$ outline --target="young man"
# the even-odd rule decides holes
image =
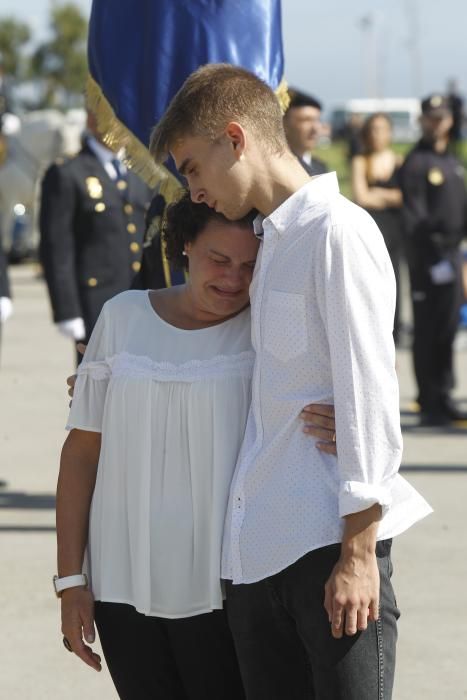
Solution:
[[[430,512],[429,506],[397,473],[401,457],[398,393],[392,332],[396,285],[384,241],[371,217],[339,194],[335,172],[311,179],[287,147],[281,111],[273,92],[263,82],[243,69],[227,65],[207,65],[190,75],[152,134],[151,151],[158,162],[171,153],[180,172],[187,178],[194,202],[205,202],[233,220],[256,208],[261,213],[256,222],[257,235],[263,240],[250,292],[252,308],[252,337],[257,356],[253,380],[252,405],[232,487],[225,529],[222,576],[231,582],[226,593],[230,620],[248,700],[341,700],[390,699],[394,672],[397,609],[391,585],[390,539]],[[297,416],[307,401],[334,403],[339,457],[319,454],[307,444]]]
[[[290,98],[290,103],[284,116],[284,128],[289,147],[304,168],[311,176],[323,174],[328,171],[324,162],[314,156],[313,152],[317,145],[322,130],[321,119],[322,105],[318,100],[311,96],[293,89],[289,90]]]

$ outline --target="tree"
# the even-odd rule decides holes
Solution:
[[[21,59],[21,47],[29,41],[31,37],[31,33],[27,24],[18,21],[11,17],[0,19],[0,63],[5,74],[14,78],[18,78],[22,62]]]
[[[50,40],[39,45],[33,55],[31,64],[33,75],[45,79],[46,85],[44,101],[46,105],[55,105],[60,101],[60,92],[64,92],[65,102],[68,107],[73,99],[82,93],[85,83],[87,68],[86,52],[87,22],[85,18],[78,7],[72,3],[66,3],[62,5],[55,4],[52,6],[50,26],[52,36]]]

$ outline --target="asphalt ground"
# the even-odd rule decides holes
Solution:
[[[45,289],[34,266],[12,268],[15,314],[4,327],[0,373],[0,478],[8,483],[0,489],[0,700],[81,700],[83,696],[105,700],[117,698],[106,668],[98,675],[65,650],[61,641],[58,603],[53,594],[51,581],[55,568],[54,496],[60,447],[63,441],[68,401],[64,379],[73,369],[74,353],[70,342],[60,337],[52,324]],[[415,393],[409,349],[399,350],[397,364],[401,390],[401,409],[405,446],[402,473],[432,504],[435,513],[396,539],[393,550],[395,590],[402,613],[399,625],[398,660],[394,700],[458,700],[467,697],[467,616],[465,603],[467,592],[467,425],[440,430],[417,427],[417,417],[411,410]],[[459,335],[456,356],[458,374],[457,396],[467,409],[467,336]]]

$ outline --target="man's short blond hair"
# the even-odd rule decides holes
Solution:
[[[189,76],[179,91],[174,97],[162,118],[153,130],[150,145],[150,151],[156,162],[162,162],[167,158],[170,147],[179,139],[189,136],[201,136],[214,140],[220,136],[229,122],[235,121],[254,134],[265,148],[270,152],[281,153],[288,147],[283,128],[282,111],[276,96],[269,86],[255,75],[242,68],[227,64],[209,64],[201,67]]]

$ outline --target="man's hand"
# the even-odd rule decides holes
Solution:
[[[378,619],[379,609],[379,572],[375,553],[364,556],[357,556],[341,557],[335,566],[325,586],[325,597],[324,606],[328,614],[333,637],[340,638],[345,634],[351,636],[367,628],[368,621],[374,621]]]
[[[95,640],[94,617],[94,600],[92,592],[82,587],[74,587],[63,591],[61,599],[62,623],[62,633],[68,640],[71,646],[72,651],[85,663],[97,671],[101,671],[101,659],[99,655],[92,651],[91,647],[85,644],[85,641],[92,644]]]
[[[375,551],[378,523],[381,517],[381,507],[376,504],[368,509],[345,517],[346,522],[340,557],[325,585],[325,593],[324,606],[327,611],[333,637],[341,638],[343,634],[353,635],[366,629],[369,621],[377,621],[379,614],[379,592],[380,586],[378,565]]]
[[[304,407],[299,417],[305,423],[303,431],[311,436],[320,439],[315,445],[320,451],[337,456],[334,409],[334,405],[316,404],[311,404]]]

